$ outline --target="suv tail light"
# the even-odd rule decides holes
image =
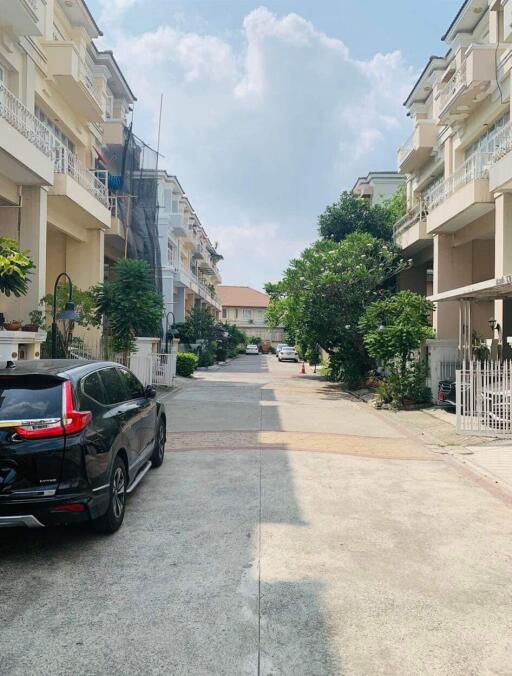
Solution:
[[[39,421],[27,422],[22,425],[15,428],[15,432],[24,439],[40,439],[75,434],[83,430],[88,425],[92,418],[92,414],[88,411],[84,412],[78,411],[74,409],[72,387],[69,381],[63,382],[63,412],[62,419],[57,420],[55,419]]]

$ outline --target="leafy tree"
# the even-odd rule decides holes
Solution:
[[[392,239],[393,224],[404,214],[406,209],[405,188],[400,188],[395,195],[381,205],[371,205],[369,200],[360,197],[349,191],[343,192],[337,202],[327,207],[323,214],[319,218],[319,231],[322,238],[340,242],[353,232],[366,232],[377,238],[388,241]]]
[[[405,265],[396,247],[363,232],[353,232],[339,242],[320,240],[305,250],[299,258],[292,260],[281,281],[276,284],[267,284],[265,288],[271,299],[267,314],[267,320],[270,326],[284,325],[288,333],[294,336],[298,344],[307,347],[317,345],[329,353],[335,379],[343,380],[350,386],[356,386],[371,365],[358,327],[360,319],[368,305],[384,293],[382,286],[385,280],[399,272]]]
[[[27,251],[22,251],[15,240],[8,238],[0,237],[0,292],[9,297],[12,293],[16,298],[27,294],[29,280],[28,275],[32,272],[35,266]]]
[[[160,335],[163,312],[163,300],[155,287],[150,267],[145,261],[129,259],[120,259],[115,266],[115,279],[97,286],[94,290],[97,320],[104,320],[107,333],[111,333],[113,349],[126,355],[135,350],[135,337],[152,335],[156,336]]]
[[[416,352],[426,339],[435,337],[429,321],[435,307],[424,296],[405,290],[395,295],[375,301],[366,310],[359,322],[359,327],[369,354],[387,368],[388,375],[386,379],[390,388],[389,395],[394,402],[402,405],[405,398],[417,398],[417,394],[411,397],[411,386],[418,389],[418,380],[422,374]]]
[[[186,321],[176,326],[179,339],[184,343],[189,344],[201,341],[212,342],[217,336],[216,321],[210,312],[204,308],[198,307],[192,307],[187,315]]]

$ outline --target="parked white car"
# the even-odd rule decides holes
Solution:
[[[299,358],[296,351],[293,347],[285,346],[281,348],[278,354],[278,359],[280,362],[285,361],[291,361],[298,362]]]
[[[248,355],[258,355],[259,353],[259,349],[257,345],[255,344],[250,344],[246,346],[246,349],[245,354]]]
[[[287,344],[279,343],[276,347],[276,356],[279,357],[279,354],[282,348],[284,347],[288,347],[288,345]]]

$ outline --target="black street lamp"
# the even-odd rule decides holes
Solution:
[[[175,323],[175,315],[173,311],[168,311],[166,315],[165,330],[165,350],[168,355],[168,353],[169,333]],[[171,327],[169,327],[169,315],[172,315],[172,323]]]
[[[69,295],[63,311],[59,316],[59,320],[72,322],[79,321],[80,315],[75,310],[75,305],[72,296],[72,280],[66,272],[62,272],[57,277],[54,285],[53,304],[51,335],[51,358],[56,359],[57,343],[57,319],[56,315],[57,311],[57,289],[59,281],[63,276],[67,279],[69,287]]]

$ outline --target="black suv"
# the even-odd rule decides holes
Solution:
[[[25,525],[31,527],[89,521],[101,532],[113,533],[122,525],[127,496],[151,467],[158,467],[163,463],[166,435],[166,422],[164,406],[155,400],[155,389],[150,387],[145,388],[129,370],[115,363],[78,360],[36,360],[19,362],[11,368],[0,369],[0,526]]]

